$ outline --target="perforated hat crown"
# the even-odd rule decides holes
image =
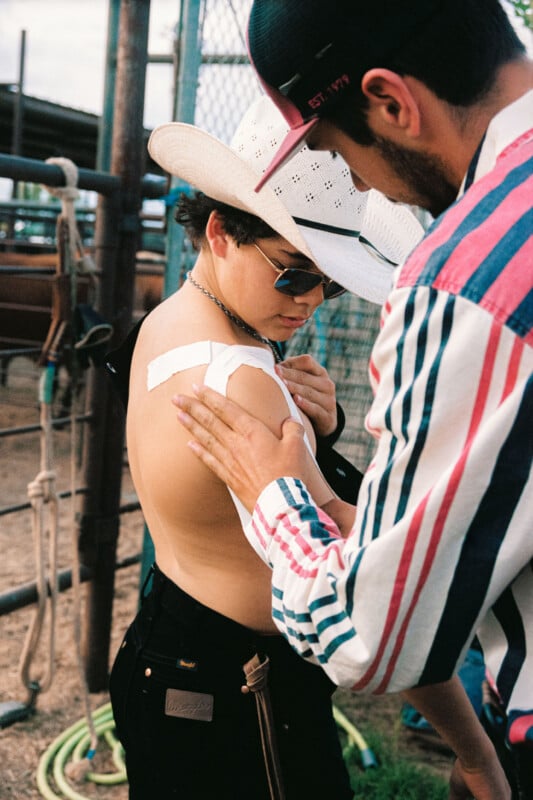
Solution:
[[[305,146],[276,176],[275,180],[259,192],[254,191],[257,182],[287,130],[287,123],[268,97],[261,97],[246,112],[229,146],[197,127],[183,123],[167,123],[153,130],[148,146],[152,158],[166,170],[214,199],[257,216],[311,260],[327,275],[351,291],[372,302],[382,303],[390,289],[394,265],[403,262],[424,231],[408,208],[394,205],[374,192],[360,193],[353,186],[348,168],[342,160],[326,152],[311,152]],[[371,241],[370,248],[358,241],[362,231],[365,242]],[[376,249],[383,255],[377,258]]]

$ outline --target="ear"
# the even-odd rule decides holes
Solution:
[[[382,68],[374,68],[365,73],[362,79],[361,86],[363,92],[369,101],[368,118],[375,133],[384,135],[388,132],[402,133],[411,138],[419,136],[421,127],[421,113],[418,101],[405,79],[393,71]]]
[[[205,232],[206,239],[213,254],[222,258],[226,257],[229,243],[231,238],[225,231],[223,217],[216,211],[212,211],[207,221]]]

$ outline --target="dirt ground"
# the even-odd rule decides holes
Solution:
[[[55,632],[55,675],[50,689],[38,697],[36,714],[0,731],[0,800],[42,797],[35,783],[35,772],[45,751],[64,730],[84,717],[83,688],[76,664],[74,631],[75,619],[71,590],[59,596]],[[402,726],[399,719],[401,700],[397,697],[361,698],[339,690],[334,701],[363,733],[369,725],[391,741],[394,749],[444,776],[448,775],[451,763],[450,755],[419,743]],[[0,517],[0,595],[22,584],[36,579],[31,511],[24,510]],[[27,485],[39,471],[39,435],[34,433],[0,438],[0,508],[27,502]],[[0,387],[0,429],[38,423],[37,389],[38,371],[29,360],[20,358],[11,362],[7,387]],[[35,607],[28,607],[0,617],[0,704],[10,701],[25,701],[26,695],[19,676],[18,663]],[[116,577],[111,648],[111,659],[135,610],[138,596],[140,566],[118,570]],[[122,558],[141,552],[143,521],[140,511],[122,516],[118,557]],[[54,432],[54,462],[57,473],[56,489],[61,492],[70,486],[70,432],[66,429]],[[71,506],[69,500],[60,501],[59,570],[72,567]],[[127,800],[127,785],[101,786],[86,782],[76,790],[86,797]],[[30,673],[33,678],[42,677],[48,656],[48,643],[45,631]],[[123,503],[133,502],[135,495],[126,466],[123,483]],[[104,747],[97,755],[99,771],[113,770],[108,750]],[[91,708],[95,711],[108,702],[107,693],[90,695]]]

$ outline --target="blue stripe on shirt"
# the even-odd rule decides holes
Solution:
[[[499,452],[489,485],[466,533],[445,606],[420,681],[423,684],[444,680],[450,677],[455,668],[465,642],[470,640],[488,589],[498,555],[516,508],[529,477],[533,455],[533,440],[531,436],[531,420],[533,416],[533,377],[530,377],[513,425]]]
[[[512,648],[508,648],[497,675],[495,677],[499,694],[504,706],[508,705],[512,692],[524,663],[527,651],[525,631],[522,618],[511,588],[507,588],[498,599],[492,609],[502,628],[508,643],[512,642]]]
[[[387,430],[392,430],[392,420],[393,406],[402,383],[402,373],[403,353],[405,342],[405,331],[408,330],[413,320],[415,308],[415,298],[411,295],[406,303],[404,315],[403,332],[397,343],[394,376],[394,392],[388,407],[385,412],[384,423]],[[387,466],[384,470],[377,486],[377,493],[374,518],[371,535],[373,540],[379,535],[384,507],[388,492],[390,473],[394,464],[394,457],[398,440],[396,436],[391,436],[387,461]],[[366,531],[367,527],[368,511],[371,504],[371,497],[374,484],[372,481],[368,490],[368,500],[364,512],[364,516],[360,532]]]
[[[508,325],[515,331],[517,335],[523,338],[529,335],[533,324],[533,288],[526,295],[520,304],[516,308],[512,316],[512,323],[509,319]]]
[[[449,235],[445,242],[433,251],[416,281],[416,285],[432,285],[444,265],[448,263],[453,256],[453,252],[474,229],[480,229],[488,217],[492,215],[511,192],[531,176],[531,164],[529,160],[510,171],[503,181],[487,194],[483,196],[470,212]],[[480,286],[481,297],[485,293],[492,283],[492,278],[487,278]],[[453,204],[444,216],[453,214],[457,204]]]
[[[403,518],[410,495],[414,478],[427,437],[430,424],[437,383],[438,375],[443,355],[447,345],[452,327],[455,302],[453,297],[448,296],[442,317],[440,343],[437,354],[431,366],[424,396],[424,405],[416,437],[403,479],[397,508],[395,516],[395,522]],[[429,322],[438,294],[435,290],[431,290],[428,308],[419,332],[417,344],[417,354],[415,364],[415,373],[408,394],[412,395],[415,382],[424,364]],[[407,430],[405,434],[407,440]]]

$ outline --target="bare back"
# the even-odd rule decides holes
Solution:
[[[209,607],[249,627],[262,631],[276,631],[271,618],[271,571],[256,555],[245,538],[237,511],[227,488],[194,455],[187,446],[188,434],[177,422],[171,398],[175,393],[190,393],[192,383],[202,383],[207,366],[196,366],[176,373],[150,391],[147,386],[147,371],[149,363],[168,350],[195,342],[208,340],[230,345],[235,344],[250,346],[250,337],[239,338],[230,322],[209,306],[211,302],[186,286],[155,309],[142,325],[132,362],[127,430],[128,452],[133,479],[155,547],[157,563],[164,573],[188,593]],[[273,378],[257,369],[243,365],[229,379],[227,394],[265,422],[275,432],[279,433],[282,422],[289,414],[287,402]],[[324,502],[332,496],[321,477],[317,475]]]

